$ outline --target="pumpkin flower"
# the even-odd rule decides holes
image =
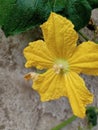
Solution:
[[[24,50],[24,55],[27,61],[25,65],[26,68],[32,67],[36,67],[37,69],[42,70],[46,69],[45,73],[39,74],[34,72],[30,73],[25,76],[26,79],[33,79],[33,86],[32,84],[33,89],[37,91],[40,95],[41,99],[42,102],[57,99],[64,96],[68,98],[74,114],[75,115],[81,118],[85,118],[86,106],[89,104],[93,102],[93,96],[86,87],[86,86],[83,80],[78,74],[82,73],[90,75],[98,75],[98,45],[91,41],[85,42],[77,46],[78,35],[74,29],[74,25],[69,20],[62,16],[55,13],[51,13],[47,21],[41,25],[42,33],[43,31],[44,41],[40,40],[29,43],[29,44]]]

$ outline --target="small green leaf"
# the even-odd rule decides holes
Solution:
[[[0,25],[3,30],[4,31],[6,36],[17,34],[33,28],[41,24],[47,20],[51,11],[55,12],[64,16],[71,20],[75,26],[75,29],[78,30],[85,26],[88,22],[90,18],[92,9],[96,7],[98,7],[98,4],[97,0],[76,0],[0,0]],[[97,4],[95,7],[96,2]]]
[[[97,125],[97,117],[96,108],[91,106],[92,107],[88,107],[86,111],[87,118],[88,120],[88,124],[92,124],[90,125],[95,126]]]

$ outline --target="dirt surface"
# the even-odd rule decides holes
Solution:
[[[31,40],[32,41],[39,39],[41,36],[40,30],[37,27],[35,30],[31,31],[15,36],[11,36],[7,38],[5,36],[2,30],[0,30],[0,130],[49,130],[56,125],[64,120],[65,120],[72,115],[72,112],[69,104],[67,99],[65,98],[61,98],[61,99],[49,102],[41,103],[40,100],[39,96],[31,87],[32,82],[28,82],[24,80],[24,74],[32,70],[27,69],[24,67],[25,61],[24,57],[23,56],[23,50]],[[81,75],[85,80],[87,86],[90,91],[95,95],[93,104],[94,106],[98,106],[98,77]],[[80,119],[76,119],[74,122],[63,129],[61,130],[78,130],[78,126],[85,126],[86,124],[85,120]],[[94,10],[92,16],[94,20],[98,25],[98,10]],[[82,30],[84,31],[84,33],[88,34],[88,36],[92,39],[93,39],[92,35],[93,33],[86,28]],[[97,125],[94,129],[94,130],[98,130],[98,126]]]

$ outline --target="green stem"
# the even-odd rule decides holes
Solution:
[[[51,129],[54,130],[60,130],[65,127],[65,126],[69,124],[77,118],[74,114],[73,116],[68,119],[60,124],[53,128]]]
[[[91,124],[89,125],[88,126],[88,130],[92,130],[93,126]]]
[[[93,41],[96,42],[96,32],[94,30],[94,36]]]
[[[98,116],[98,108],[96,107],[95,106],[95,110]]]
[[[80,31],[77,32],[87,41],[90,39]]]

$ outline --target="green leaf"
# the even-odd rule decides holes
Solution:
[[[91,15],[91,11],[92,9],[88,2],[85,0],[69,0],[68,6],[68,10],[67,10],[69,15],[68,18],[72,21],[75,26],[76,30],[78,30],[85,26],[86,25],[87,25]]]
[[[95,7],[96,0],[92,1],[94,0],[81,0],[83,1],[77,0],[0,0],[0,25],[3,30],[4,31],[6,36],[17,34],[33,28],[41,24],[47,20],[51,11],[55,12],[64,16],[71,20],[75,26],[75,29],[78,30],[85,26],[88,22],[90,18],[92,9]]]
[[[40,0],[40,3],[39,0],[1,0],[0,3],[0,23],[6,35],[6,36],[16,34],[30,29],[44,22],[49,15],[49,13],[51,12],[51,8],[48,4],[47,6],[48,3],[45,2],[45,0],[44,1]],[[43,8],[44,6],[44,10]]]
[[[91,9],[98,8],[98,0],[87,0],[91,6],[93,8]]]
[[[95,126],[97,125],[97,115],[96,108],[91,106],[92,107],[88,107],[86,111],[87,121],[88,119],[88,124],[92,124],[90,125]]]

